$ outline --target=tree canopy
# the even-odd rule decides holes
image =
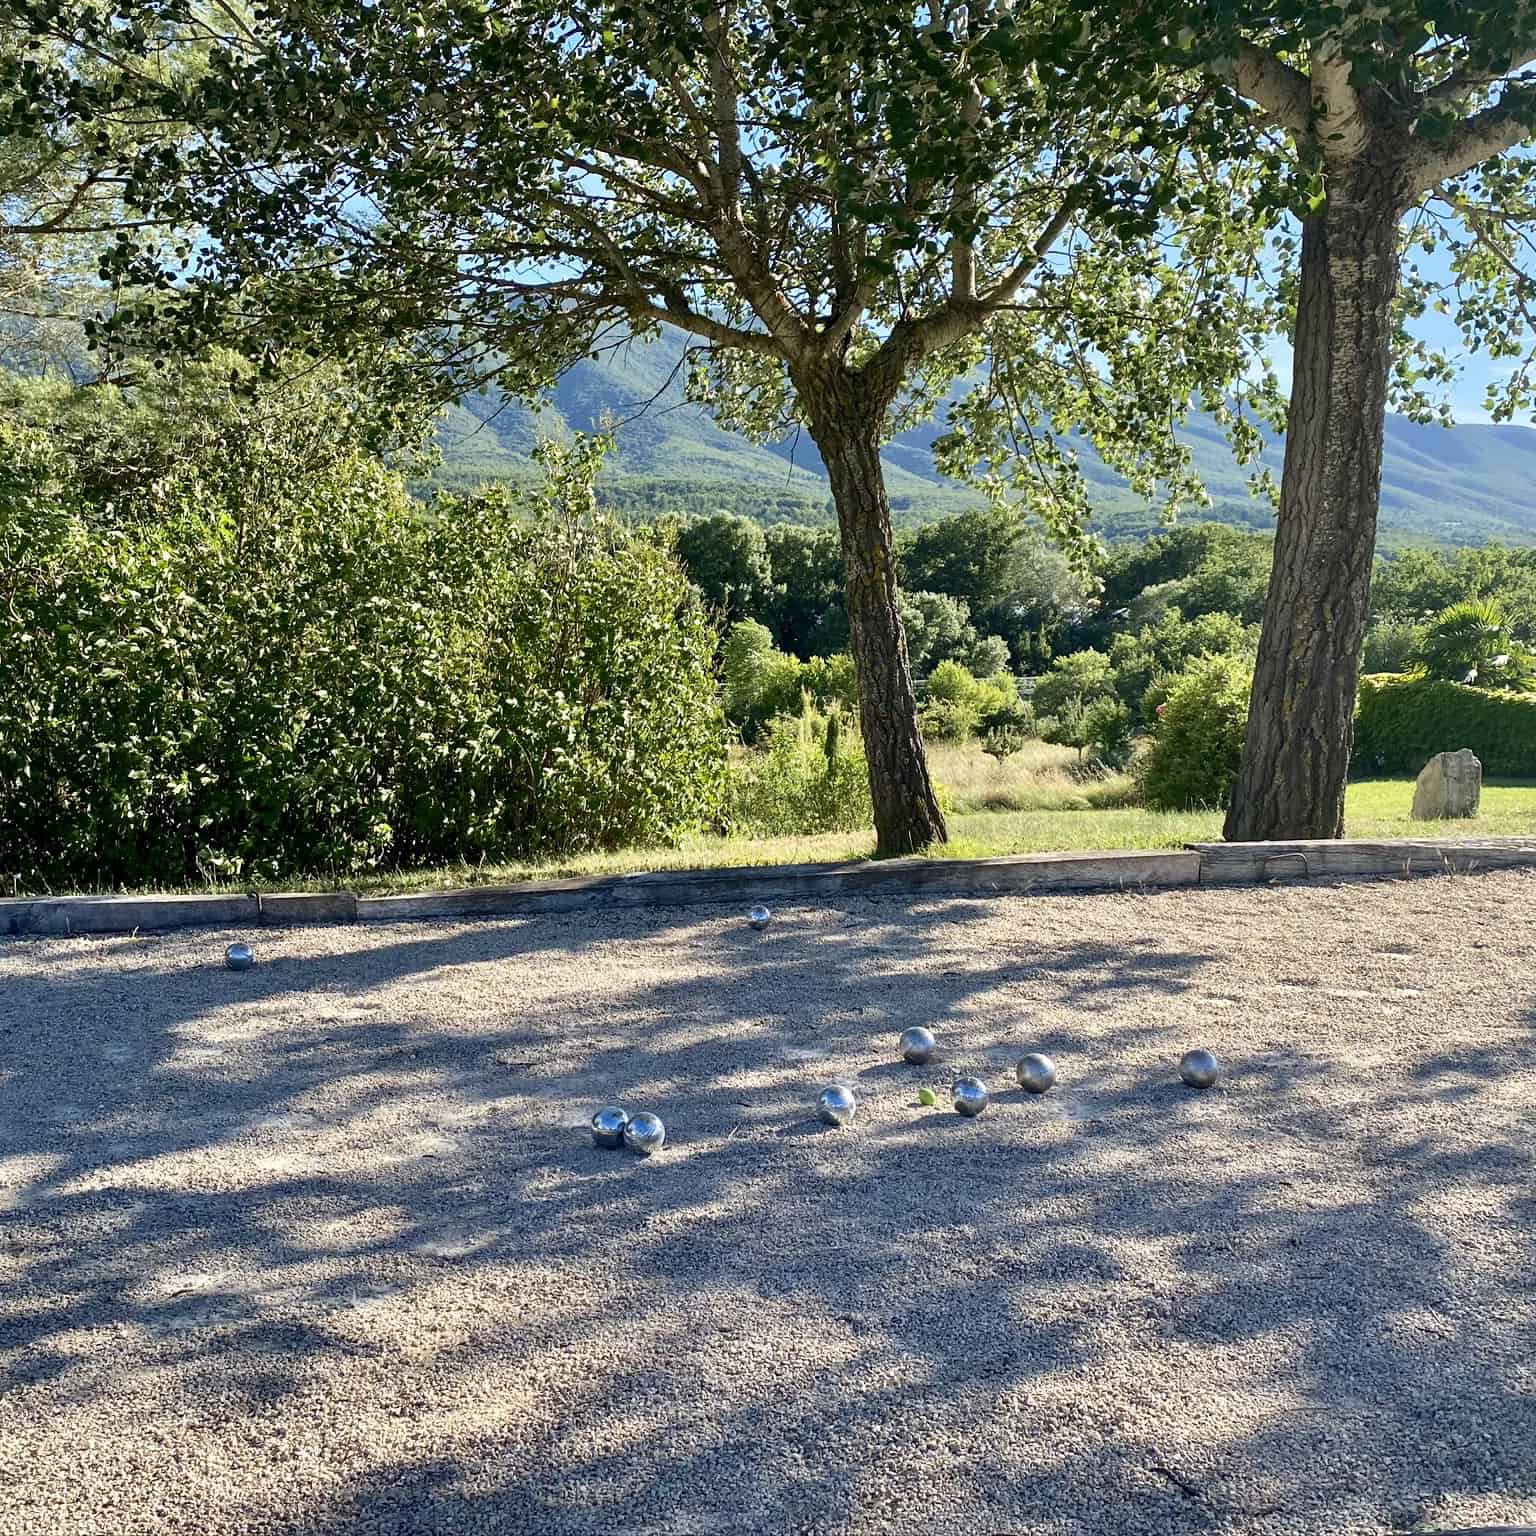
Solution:
[[[827,461],[841,526],[848,604],[882,851],[905,851],[944,834],[922,756],[895,595],[889,512],[876,452],[880,439],[967,381],[939,458],[1000,496],[1012,486],[1082,552],[1087,503],[1068,437],[1081,430],[1141,490],[1178,500],[1197,491],[1170,427],[1192,397],[1238,378],[1262,309],[1249,293],[1257,262],[1260,190],[1243,155],[1224,166],[1198,148],[1215,133],[1210,95],[1169,70],[1087,74],[1078,19],[1058,5],[723,4],[708,0],[503,7],[478,0],[281,0],[227,26],[197,75],[161,89],[133,74],[142,100],[191,131],[130,158],[127,197],[178,234],[124,233],[107,265],[129,295],[101,333],[192,351],[214,336],[261,356],[350,353],[360,336],[391,351],[398,376],[431,392],[456,391],[487,375],[531,395],[571,361],[666,322],[693,336],[692,390],[728,423],[757,435],[805,422]],[[124,19],[85,0],[18,0],[37,32],[65,50],[62,66],[39,62],[23,85],[33,119],[48,125],[113,121],[133,94],[99,88],[68,65],[81,55],[126,59],[193,20],[187,0],[151,0]]]

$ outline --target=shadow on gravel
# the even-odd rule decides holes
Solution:
[[[1528,1335],[1536,1296],[1532,1143],[1499,1126],[1476,1145],[1405,1113],[1361,1127],[1317,1088],[1350,1067],[1324,1034],[1298,1045],[1277,1022],[1275,1044],[1205,1096],[1136,1061],[1164,1037],[1169,999],[1201,995],[1213,946],[1142,949],[1070,938],[977,955],[965,943],[972,902],[862,906],[840,925],[805,926],[786,914],[763,936],[706,918],[659,920],[635,945],[697,945],[698,973],[604,987],[584,1010],[517,989],[517,960],[556,947],[581,967],[595,923],[485,923],[311,961],[277,960],[241,977],[207,968],[162,966],[155,940],[127,975],[59,946],[48,974],[11,981],[0,999],[0,1219],[8,1284],[0,1300],[0,1394],[36,1393],[37,1412],[123,1390],[147,1418],[218,1410],[220,1424],[284,1410],[336,1373],[395,1386],[425,1448],[370,1464],[362,1429],[350,1483],[294,1516],[249,1509],[250,1528],[292,1535],[609,1531],[639,1516],[659,1536],[850,1530],[953,1531],[987,1509],[993,1536],[1120,1536],[1124,1532],[1409,1531],[1432,1499],[1500,1489],[1536,1498],[1536,1380],[1489,1376],[1479,1346]],[[981,1123],[929,1110],[839,1136],[807,1119],[808,1086],[845,1069],[871,1094],[920,1081],[884,1057],[906,1022],[975,1030],[979,1010],[1017,1018],[1041,984],[1075,1013],[1030,1039],[1065,1066],[1061,1087],[1039,1102],[1013,1091],[984,1050],[998,1097]],[[1508,1040],[1420,1060],[1385,1107],[1464,1116],[1511,1057]],[[663,1108],[677,1145],[648,1164],[590,1147],[578,1122],[609,1097]],[[1505,1209],[1501,1273],[1531,1276],[1523,1296],[1489,1291],[1479,1254],[1454,1252],[1435,1222],[1447,1198]],[[451,998],[463,967],[505,967],[505,1015],[446,1028],[413,1011],[401,983]],[[127,1332],[129,1382],[92,1375],[97,1341]],[[204,1029],[235,998],[257,1044]],[[426,1325],[461,1292],[478,1304],[435,1333]],[[472,1390],[492,1405],[466,1430],[456,1411]],[[398,1318],[419,1331],[421,1354],[402,1359]],[[1536,1010],[1519,1057],[1536,1064]],[[548,1065],[558,1047],[581,1059],[563,1072]]]

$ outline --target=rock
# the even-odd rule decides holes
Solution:
[[[1464,749],[1454,752],[1443,752],[1433,757],[1418,776],[1410,815],[1413,820],[1434,820],[1476,817],[1479,808],[1482,772],[1480,760],[1469,750]]]

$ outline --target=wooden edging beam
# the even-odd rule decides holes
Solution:
[[[527,882],[394,896],[360,897],[350,892],[217,895],[93,896],[0,900],[0,934],[56,935],[155,932],[198,926],[243,930],[263,926],[520,915],[620,908],[825,901],[856,894],[991,894],[1057,891],[1131,890],[1259,883],[1320,877],[1383,877],[1536,865],[1536,838],[1490,838],[1461,840],[1339,841],[1190,845],[1185,849],[1028,854],[978,860],[912,859],[857,863],[724,868]]]

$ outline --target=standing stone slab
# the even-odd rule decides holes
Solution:
[[[1482,774],[1481,762],[1469,749],[1443,753],[1434,756],[1418,776],[1410,816],[1416,820],[1437,820],[1476,817],[1479,809]]]

